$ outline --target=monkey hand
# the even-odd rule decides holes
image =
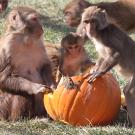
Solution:
[[[34,84],[32,90],[27,92],[30,94],[34,94],[43,93],[47,93],[52,92],[52,89],[49,87],[45,85],[39,84]]]
[[[102,72],[96,71],[95,72],[94,71],[90,77],[89,76],[88,83],[92,83],[95,79],[102,76],[104,74]]]

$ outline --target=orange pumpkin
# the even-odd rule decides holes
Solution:
[[[113,76],[109,72],[100,78],[98,78],[91,84],[89,84],[86,79],[82,82],[80,88],[78,89],[74,88],[70,89],[65,86],[69,84],[63,80],[68,79],[65,77],[61,78],[60,84],[59,84],[57,88],[53,93],[45,94],[44,97],[44,104],[47,111],[51,118],[55,120],[59,120],[73,125],[82,125],[80,126],[89,125],[101,125],[108,124],[113,121],[116,117],[119,111],[121,103],[121,95],[119,86],[117,82]],[[78,82],[82,80],[83,79],[83,75],[79,75],[71,78],[74,82]]]

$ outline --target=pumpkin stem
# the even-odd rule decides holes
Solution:
[[[74,82],[73,82],[72,78],[69,77],[68,89],[78,89],[78,84]]]

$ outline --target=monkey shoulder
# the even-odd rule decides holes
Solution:
[[[94,43],[96,50],[99,54],[100,55],[105,55],[106,53],[105,49],[108,47],[104,47],[106,46],[99,40],[95,38],[92,38],[92,42]]]

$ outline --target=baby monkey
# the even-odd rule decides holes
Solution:
[[[85,50],[84,45],[84,40],[81,36],[76,33],[70,33],[64,37],[61,42],[61,59],[59,69],[60,73],[65,76],[71,77],[80,73],[83,73],[87,68],[93,64],[91,60],[88,57],[88,55]],[[72,81],[71,78],[70,81]],[[60,80],[60,77],[59,78]]]
[[[108,24],[106,13],[106,11],[96,7],[97,6],[92,6],[94,7],[87,8],[83,14],[82,17],[82,23],[84,31],[88,37],[88,38],[92,40],[94,44],[99,55],[99,58],[96,64],[95,70],[93,72],[89,80],[89,82],[96,80],[94,79],[101,76],[114,67],[115,67],[116,71],[123,75],[129,80],[129,81],[124,90],[125,95],[127,104],[127,108],[129,113],[129,116],[134,127],[135,125],[135,42],[124,32],[114,25],[109,23]]]

